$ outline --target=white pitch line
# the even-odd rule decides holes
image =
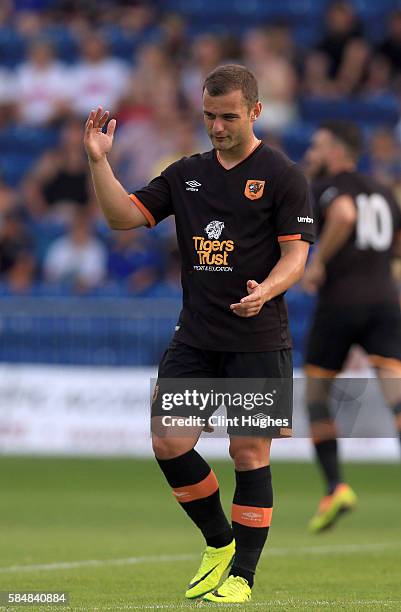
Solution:
[[[60,562],[44,564],[18,565],[4,567],[0,567],[0,574],[3,573],[63,570],[74,569],[84,567],[122,566],[127,565],[153,563],[176,562],[185,561],[200,558],[200,553],[196,554],[159,555],[153,556],[131,557],[119,559],[85,560],[66,562]],[[268,548],[263,554],[263,556],[295,556],[307,554],[321,555],[330,554],[351,554],[363,552],[370,552],[394,549],[401,549],[401,542],[389,542],[387,543],[353,544],[346,544],[319,546],[311,546],[292,548]]]
[[[247,602],[246,607],[260,607],[267,609],[273,606],[287,609],[292,608],[296,609],[299,606],[314,608],[331,607],[338,608],[339,605],[356,606],[378,606],[382,609],[395,604],[401,607],[401,600],[303,600],[299,599],[277,600],[272,599],[264,602]],[[172,604],[146,604],[140,605],[132,604],[128,604],[117,606],[108,606],[91,608],[91,612],[106,612],[128,610],[161,610],[193,609],[205,607],[201,600],[190,603]],[[62,608],[68,610],[88,612],[88,607],[75,606],[73,607],[68,605]],[[217,604],[213,604],[213,609],[217,607],[227,609],[227,604]],[[230,607],[240,607],[244,607],[240,604],[231,604]],[[46,609],[50,610],[54,607],[50,605]],[[60,605],[56,608],[60,611]]]

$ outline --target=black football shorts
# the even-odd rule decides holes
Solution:
[[[190,381],[191,389],[223,391],[230,393],[230,401],[225,403],[227,420],[232,422],[225,428],[230,435],[259,435],[267,437],[285,437],[292,436],[293,370],[291,349],[261,352],[237,352],[206,350],[197,348],[178,341],[173,338],[161,360],[158,371],[158,377],[152,401],[151,416],[166,416],[166,410],[162,403],[163,392],[183,391],[181,378]],[[248,405],[241,402],[233,407],[230,402],[239,393],[255,401],[257,394],[264,396],[254,406],[252,400]],[[188,415],[187,405],[169,408],[168,415]],[[217,409],[217,405],[209,405],[201,414],[208,419]],[[264,400],[270,394],[271,403]],[[247,379],[258,379],[252,382]],[[194,409],[191,414],[197,414]]]
[[[401,312],[398,304],[376,304],[356,306],[334,306],[320,303],[317,307],[313,320],[307,344],[305,363],[309,366],[316,366],[327,370],[338,371],[342,369],[348,353],[352,345],[359,345],[367,352],[374,366],[393,362],[401,364]]]

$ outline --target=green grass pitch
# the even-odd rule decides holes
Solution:
[[[303,463],[277,463],[272,466],[275,497],[272,529],[257,574],[252,603],[241,606],[216,606],[187,601],[182,597],[186,584],[197,567],[203,545],[202,538],[173,498],[155,462],[148,460],[120,459],[72,459],[0,457],[0,591],[19,590],[69,591],[70,606],[19,606],[6,609],[97,611],[102,610],[173,610],[221,607],[227,610],[358,610],[401,610],[401,477],[399,465],[352,464],[345,467],[348,479],[359,495],[359,508],[351,515],[344,517],[335,529],[319,536],[308,535],[306,525],[321,493],[321,483],[315,466]],[[231,462],[211,461],[219,480],[225,509],[229,512],[233,489],[233,471]]]

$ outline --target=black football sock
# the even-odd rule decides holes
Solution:
[[[335,439],[322,440],[314,443],[315,450],[317,458],[327,483],[327,494],[331,495],[337,486],[342,480],[338,456],[338,449],[337,440]]]
[[[232,529],[225,515],[221,505],[217,478],[207,462],[193,449],[182,455],[168,460],[157,459],[159,465],[172,489],[173,494],[180,505],[201,531],[206,541],[207,545],[219,548],[228,545],[233,539]]]
[[[253,586],[255,571],[267,537],[271,520],[273,500],[270,466],[266,466],[258,469],[246,471],[236,471],[236,486],[232,509],[232,523],[234,536],[236,543],[236,551],[233,564],[229,575],[240,576],[246,579],[251,587]]]

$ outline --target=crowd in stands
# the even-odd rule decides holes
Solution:
[[[191,17],[173,10],[177,2],[82,2],[78,0],[23,2],[3,1],[0,5],[0,285],[2,293],[69,292],[87,295],[97,291],[145,296],[179,296],[179,261],[174,238],[174,223],[171,218],[153,230],[114,232],[107,228],[95,201],[82,142],[82,129],[89,111],[101,104],[117,119],[117,130],[110,162],[128,192],[140,187],[176,159],[211,147],[202,127],[201,99],[203,78],[218,64],[230,62],[246,64],[257,76],[264,110],[257,124],[257,135],[300,161],[314,126],[331,112],[360,121],[366,137],[367,151],[362,168],[391,186],[401,200],[401,126],[399,112],[401,97],[401,8],[387,12],[381,36],[371,37],[353,4],[341,1],[330,4],[309,40],[300,42],[289,19],[249,19],[234,33],[221,22],[218,28],[194,29]]]

